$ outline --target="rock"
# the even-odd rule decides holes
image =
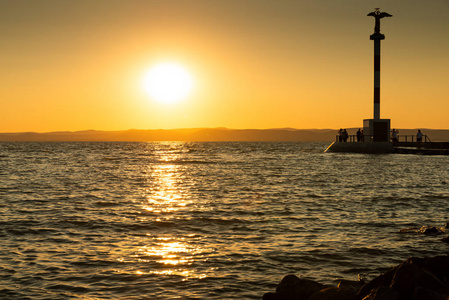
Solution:
[[[444,255],[446,256],[437,256],[430,258],[428,258],[424,259],[422,263],[424,268],[437,276],[442,279],[443,277],[449,278],[449,255]]]
[[[423,289],[438,292],[447,288],[446,284],[442,282],[442,279],[449,275],[449,271],[448,267],[449,261],[449,257],[435,257],[431,259],[427,259],[409,258],[406,262],[402,263],[396,272],[392,282],[391,287],[398,292],[400,300],[412,299],[414,294],[417,289]]]
[[[342,280],[339,283],[337,287],[339,288],[343,288],[352,290],[355,293],[353,294],[357,294],[361,287],[365,284],[363,279],[359,280],[361,281]]]
[[[437,234],[441,233],[440,230],[439,230],[435,227],[430,227],[428,228],[422,228],[421,232],[424,234]]]
[[[325,288],[325,285],[319,283],[311,280],[305,279],[300,278],[294,275],[286,275],[279,284],[276,289],[276,298],[271,298],[278,300],[305,300],[309,298],[313,294]]]
[[[279,299],[275,293],[270,293],[272,292],[264,294],[262,300],[282,300],[280,299]]]
[[[393,288],[385,286],[380,286],[370,291],[372,292],[370,292],[367,296],[362,299],[364,300],[398,300],[398,294]]]
[[[411,299],[415,286],[416,280],[418,276],[419,269],[417,265],[407,261],[402,263],[396,271],[390,285],[394,290],[398,292],[399,296],[398,297],[399,300],[407,300]]]
[[[312,295],[307,299],[309,300],[356,300],[356,292],[348,288],[330,287],[322,290]]]
[[[422,289],[436,292],[438,294],[442,294],[449,297],[449,285],[445,282],[445,278],[449,278],[449,256],[436,256],[436,257],[424,259],[420,258],[410,258],[397,267],[392,269],[379,276],[363,287],[358,294],[359,299],[377,299],[379,292],[385,293],[384,287],[389,287],[395,291],[397,300],[409,300],[413,298],[418,289]],[[394,296],[388,294],[389,298]],[[388,297],[383,294],[382,297]]]
[[[441,234],[445,233],[448,225],[447,226],[447,223],[445,227],[440,227],[430,226],[432,227],[426,226],[422,226],[421,228],[415,227],[405,228],[400,230],[399,232],[402,233],[416,233],[430,235],[437,234]]]
[[[401,228],[400,233],[414,233],[419,232],[420,229],[417,227],[410,227],[412,228],[408,228],[402,229]]]
[[[360,288],[362,282],[344,280],[339,283],[338,287],[327,287],[317,282],[306,279],[301,279],[294,275],[289,275],[283,278],[276,289],[276,293],[268,293],[263,296],[263,300],[366,300],[449,300],[449,255],[426,258],[419,258],[413,257],[408,259],[399,265],[388,270]]]
[[[375,278],[370,282],[364,285],[359,291],[357,295],[358,299],[363,299],[370,294],[372,290],[376,289],[382,286],[390,286],[392,280],[395,274],[395,273],[399,266],[397,267],[391,268],[391,269],[382,274]]]
[[[446,300],[448,299],[447,295],[449,294],[444,294],[431,290],[419,287],[415,289],[412,300],[424,300],[422,299],[429,300]]]

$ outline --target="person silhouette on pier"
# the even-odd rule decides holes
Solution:
[[[420,130],[418,130],[417,135],[417,142],[420,143],[422,142],[422,139],[423,135]]]
[[[348,133],[346,129],[344,129],[342,135],[344,143],[345,141],[346,143],[349,136]]]
[[[359,128],[357,132],[356,131],[357,142],[360,142],[362,137],[362,132],[360,128]]]
[[[398,131],[394,129],[392,131],[392,140],[393,144],[397,144],[398,142]]]

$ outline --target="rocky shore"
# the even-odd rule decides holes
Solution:
[[[270,292],[263,295],[263,300],[449,300],[449,255],[426,258],[420,258],[412,257],[375,278],[369,282],[365,282],[361,277],[358,281],[341,280],[337,286],[328,286],[312,280],[297,277],[296,275],[288,275],[284,277],[278,285],[275,292]],[[407,228],[400,231],[401,234],[410,234],[441,235],[449,232],[449,222],[443,227],[427,226]],[[449,236],[441,239],[442,242],[449,243]]]
[[[413,257],[392,268],[369,282],[365,282],[361,279],[357,281],[342,281],[336,286],[327,286],[311,280],[299,278],[295,275],[288,275],[284,277],[277,287],[275,292],[267,293],[263,296],[263,300],[449,300],[449,255],[426,258],[417,258]]]

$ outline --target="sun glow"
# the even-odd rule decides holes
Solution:
[[[160,63],[154,66],[144,75],[142,83],[143,87],[147,92],[151,98],[159,102],[166,103],[174,103],[184,99],[189,95],[193,88],[193,78],[187,70],[179,64],[170,62],[163,63]]]

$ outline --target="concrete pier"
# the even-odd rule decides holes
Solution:
[[[394,153],[394,148],[392,142],[333,142],[324,152],[343,152],[358,153],[377,154]]]
[[[401,154],[434,155],[449,155],[449,142],[424,142],[420,143],[416,142],[399,142],[394,144],[390,142],[333,142],[324,152],[328,153],[335,152],[355,153],[376,154],[386,154],[390,153]]]

